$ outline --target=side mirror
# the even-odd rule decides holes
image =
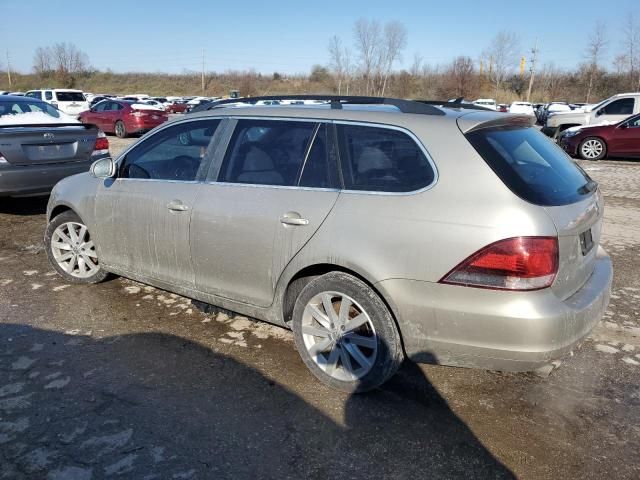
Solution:
[[[596,111],[596,116],[599,116],[603,114],[604,113],[604,109],[599,109],[601,110]]]
[[[116,172],[116,165],[112,158],[103,158],[96,161],[91,165],[90,170],[91,175],[97,178],[105,179],[114,177]]]

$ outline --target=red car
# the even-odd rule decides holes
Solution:
[[[79,118],[83,123],[92,124],[97,126],[106,133],[114,133],[120,138],[124,138],[129,135],[142,133],[152,129],[168,120],[168,113],[154,108],[148,105],[138,104],[133,101],[108,99],[95,104],[90,110],[80,113]]]
[[[571,156],[578,156],[583,159],[592,160],[599,160],[607,156],[630,157],[640,157],[640,115],[635,115],[616,124],[608,125],[597,125],[571,128],[562,132],[558,142],[563,149]]]
[[[187,103],[174,102],[166,108],[167,112],[170,113],[184,113],[188,110],[188,106]]]

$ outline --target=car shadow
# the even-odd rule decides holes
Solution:
[[[24,216],[31,216],[45,214],[49,197],[47,194],[46,196],[28,197],[12,197],[0,198],[0,214],[8,214]]]
[[[384,388],[365,395],[345,395],[315,383],[303,381],[304,398],[259,371],[260,357],[248,365],[187,339],[162,333],[140,333],[98,338],[5,323],[0,325],[0,406],[0,478],[86,478],[120,474],[119,478],[296,478],[514,478],[511,472],[493,457],[430,384],[419,368],[408,362]],[[313,405],[323,405],[329,415]]]

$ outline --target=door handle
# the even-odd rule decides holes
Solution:
[[[305,226],[309,224],[309,220],[301,217],[300,213],[294,212],[288,212],[281,217],[280,218],[280,222],[285,225],[301,226]]]
[[[175,201],[172,201],[167,204],[167,208],[171,211],[181,212],[189,210],[189,207],[178,200],[173,200]]]

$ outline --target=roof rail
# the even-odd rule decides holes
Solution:
[[[277,101],[290,100],[312,100],[325,101],[330,103],[332,109],[341,109],[343,105],[389,105],[397,107],[402,113],[406,113],[430,115],[445,115],[445,113],[434,105],[419,101],[383,97],[361,96],[319,95],[273,95],[271,96],[245,97],[234,99],[226,99],[214,101],[209,104],[204,108],[198,111],[209,110],[231,104],[245,103],[254,104],[260,101],[264,101],[273,100]]]

